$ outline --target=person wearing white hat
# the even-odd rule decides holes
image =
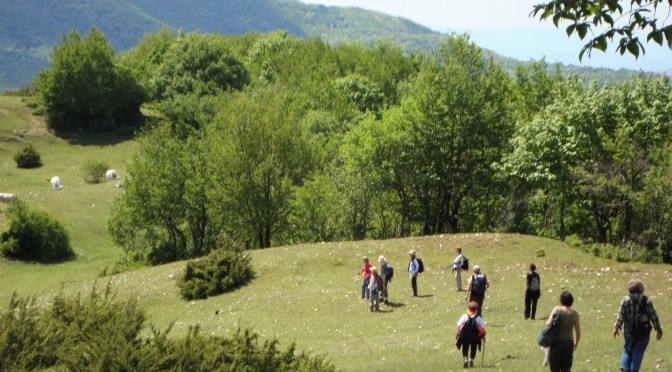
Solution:
[[[388,286],[393,274],[392,273],[392,267],[386,262],[385,257],[381,255],[378,259],[380,266],[380,272],[379,274],[383,280],[383,288],[381,292],[382,302],[387,305],[388,303]]]
[[[486,288],[489,288],[489,282],[487,278],[481,271],[479,266],[475,265],[473,268],[474,273],[471,277],[468,282],[467,295],[466,293],[465,298],[469,302],[476,301],[478,305],[478,315],[482,316],[483,301],[484,301]]]
[[[462,281],[461,277],[462,267],[464,261],[464,257],[462,253],[462,247],[457,247],[456,250],[457,255],[453,263],[453,271],[455,276],[456,284],[456,291],[460,292],[463,290],[462,285]]]
[[[409,263],[408,270],[411,280],[411,285],[413,292],[413,297],[418,297],[417,279],[417,275],[419,271],[419,264],[416,258],[416,250],[412,250],[408,252],[410,257],[410,261]]]

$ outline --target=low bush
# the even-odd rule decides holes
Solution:
[[[54,262],[63,261],[75,257],[71,246],[68,232],[59,221],[42,211],[31,210],[26,203],[19,200],[14,202],[7,210],[9,218],[9,229],[0,235],[0,253],[6,257],[23,260],[42,262]]]
[[[251,256],[238,251],[219,249],[212,252],[207,256],[198,260],[193,260],[188,262],[184,273],[177,282],[183,297],[188,300],[197,299],[202,299],[229,291],[233,290],[249,282],[254,276],[254,272],[251,266]]]
[[[97,291],[95,287],[90,295],[83,298],[78,296],[68,298],[59,293],[46,307],[37,306],[34,298],[19,298],[15,294],[0,315],[0,365],[2,370],[114,370],[141,371],[182,370],[204,371],[219,370],[242,371],[334,371],[335,367],[320,356],[311,356],[305,353],[297,353],[293,344],[285,351],[279,350],[277,340],[267,341],[260,345],[258,334],[250,330],[239,330],[230,338],[201,335],[199,327],[191,327],[187,335],[181,338],[168,337],[170,330],[162,331],[154,329],[143,332],[146,316],[133,299],[118,302],[108,286],[104,292]]]
[[[22,149],[17,152],[13,157],[16,163],[18,168],[34,168],[42,166],[41,157],[39,153],[31,146],[33,145],[28,145]]]
[[[109,167],[107,163],[101,161],[91,160],[87,160],[82,165],[84,180],[85,182],[93,184],[99,183],[105,180],[105,174]]]

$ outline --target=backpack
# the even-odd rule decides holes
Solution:
[[[374,282],[372,293],[375,295],[379,293],[379,290],[383,288],[382,278],[379,276],[373,276]]]
[[[560,312],[556,309],[552,319],[552,323],[550,327],[545,328],[538,334],[537,339],[538,344],[543,347],[548,347],[552,346],[555,342],[558,336],[558,331],[560,319]]]
[[[540,282],[538,274],[534,273],[533,272],[531,282],[529,288],[532,291],[538,291],[540,288]]]
[[[417,258],[416,259],[418,263],[418,273],[423,273],[424,271],[424,264],[422,260],[423,259]]]
[[[478,325],[476,320],[477,316],[469,316],[466,322],[462,325],[458,331],[458,337],[460,341],[464,344],[470,344],[474,342],[474,341],[478,341],[485,337],[486,332],[484,328]]]
[[[483,294],[485,293],[487,280],[485,275],[484,274],[481,278],[477,275],[472,275],[472,288],[471,293],[474,294]]]
[[[463,256],[463,262],[462,260],[461,270],[468,270],[469,268],[469,263],[468,258],[467,258]]]
[[[645,338],[649,336],[651,332],[652,328],[650,320],[648,315],[647,308],[647,300],[648,300],[646,296],[642,296],[641,300],[635,304],[635,315],[632,322],[631,335],[635,338]]]
[[[386,264],[385,269],[385,276],[387,281],[391,281],[394,275],[394,271],[392,266],[388,264]]]

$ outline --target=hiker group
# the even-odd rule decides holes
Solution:
[[[623,329],[624,346],[619,367],[621,371],[636,372],[640,369],[652,330],[656,330],[656,339],[661,340],[663,333],[657,313],[650,299],[643,295],[644,289],[643,283],[637,279],[632,279],[628,284],[628,294],[622,299],[612,335],[616,338]],[[573,352],[577,349],[581,336],[580,314],[573,309],[574,297],[569,291],[563,291],[559,298],[560,305],[553,309],[547,319],[545,328],[538,334],[537,341],[544,353],[543,366],[550,366],[550,371],[570,372],[573,362]],[[477,351],[485,348],[486,337],[485,323],[482,317],[482,313],[486,290],[490,287],[490,283],[478,265],[474,265],[472,274],[468,280],[465,297],[466,311],[457,322],[456,343],[457,348],[462,350],[463,368],[474,367]],[[378,260],[380,264],[380,270],[370,264],[367,257],[363,258],[364,265],[360,271],[363,276],[361,298],[369,299],[369,311],[379,311],[379,303],[389,304],[388,286],[394,272],[392,266],[387,263],[384,257],[380,256]],[[536,266],[532,263],[526,276],[524,295],[524,319],[535,319],[538,301],[541,296],[541,279]],[[415,250],[410,250],[409,255],[408,271],[413,298],[418,296],[418,274],[424,272],[424,263]],[[457,292],[462,292],[462,271],[469,271],[469,261],[463,254],[461,248],[456,248],[457,255],[453,261],[452,270],[455,280]]]

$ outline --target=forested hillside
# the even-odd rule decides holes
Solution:
[[[145,34],[166,26],[174,30],[217,32],[225,35],[283,30],[300,37],[318,37],[333,45],[350,41],[369,43],[379,40],[393,40],[409,51],[437,51],[444,36],[427,28],[403,19],[354,8],[329,7],[303,4],[295,0],[220,0],[214,1],[196,0],[186,3],[182,1],[130,0],[121,1],[107,0],[94,1],[78,0],[60,2],[51,0],[19,1],[1,0],[0,5],[0,91],[30,84],[36,72],[41,68],[47,67],[50,51],[60,40],[62,33],[69,34],[74,28],[84,34],[93,26],[102,31],[118,52],[129,49]],[[629,76],[628,72],[603,69],[578,69],[579,74],[585,73],[591,79],[621,81]],[[494,55],[496,59],[511,73],[520,62]]]
[[[126,162],[131,181],[113,207],[107,227],[115,242],[135,259],[157,263],[204,255],[220,246],[232,244],[252,248],[323,241],[376,239],[464,232],[505,231],[565,239],[618,260],[670,261],[672,252],[670,183],[672,134],[672,86],[669,79],[642,75],[622,84],[602,86],[552,71],[542,61],[517,69],[513,77],[497,64],[485,63],[483,52],[464,35],[446,38],[437,54],[407,54],[400,45],[385,41],[371,46],[344,44],[334,47],[318,39],[300,39],[281,32],[233,36],[199,33],[174,34],[165,29],[145,37],[129,52],[116,56],[97,29],[82,37],[75,31],[56,48],[54,67],[39,75],[37,84],[49,128],[55,132],[115,130],[126,132],[144,103],[159,113],[137,136],[138,150]]]

